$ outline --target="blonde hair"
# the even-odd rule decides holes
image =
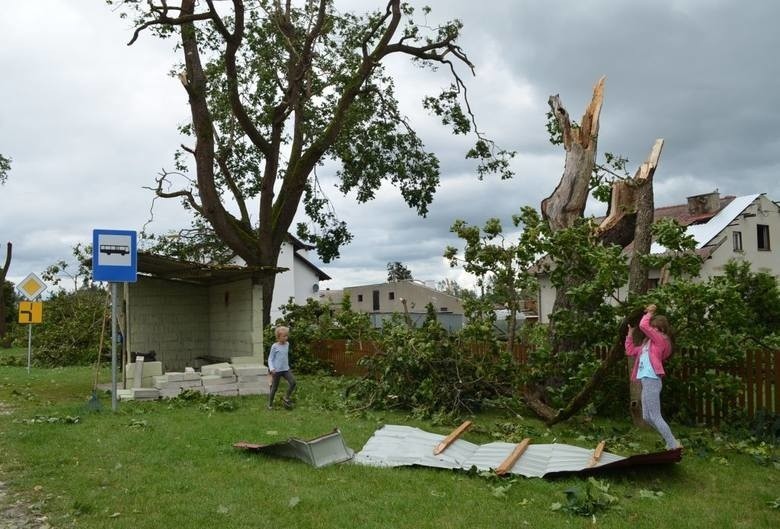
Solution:
[[[283,332],[289,336],[289,327],[285,326],[277,326],[275,329],[275,336],[278,338],[281,333]]]

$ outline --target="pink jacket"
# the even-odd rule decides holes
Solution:
[[[671,353],[671,347],[668,338],[662,333],[649,324],[653,314],[645,313],[639,323],[639,327],[644,333],[650,341],[649,356],[650,363],[655,373],[659,376],[664,376],[665,372],[663,366],[663,361],[667,359]],[[634,345],[630,333],[626,336],[625,344],[626,356],[640,356],[642,349],[642,345],[638,346]],[[637,374],[639,362],[635,360],[631,376],[631,380],[637,380]]]

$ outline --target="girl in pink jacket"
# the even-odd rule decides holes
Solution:
[[[636,357],[630,380],[639,380],[642,387],[641,397],[643,419],[657,430],[664,440],[668,450],[681,448],[680,444],[676,439],[661,414],[660,395],[662,388],[662,378],[665,374],[663,363],[671,354],[672,346],[670,338],[671,328],[666,317],[655,315],[656,307],[653,303],[646,307],[644,315],[640,321],[639,328],[644,336],[642,343],[637,345],[633,342],[633,329],[630,325],[625,344],[626,355]]]

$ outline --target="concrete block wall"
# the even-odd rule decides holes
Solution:
[[[205,309],[209,304],[209,289],[203,286],[146,277],[142,277],[129,288],[128,307],[130,332],[128,338],[128,350],[140,352],[156,351],[156,359],[162,362],[165,371],[180,370],[192,364],[193,358],[209,353],[209,311]]]
[[[253,321],[253,286],[250,279],[246,279],[229,283],[209,286],[209,299],[208,310],[210,330],[209,346],[210,356],[227,359],[240,356],[252,356],[255,351],[254,341],[256,340]],[[258,317],[262,317],[261,312]]]

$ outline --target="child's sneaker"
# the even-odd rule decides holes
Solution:
[[[292,408],[292,401],[288,398],[284,398],[283,401],[285,408],[290,409]]]
[[[273,406],[274,405],[268,404],[267,407],[268,410],[272,410],[274,409]]]

